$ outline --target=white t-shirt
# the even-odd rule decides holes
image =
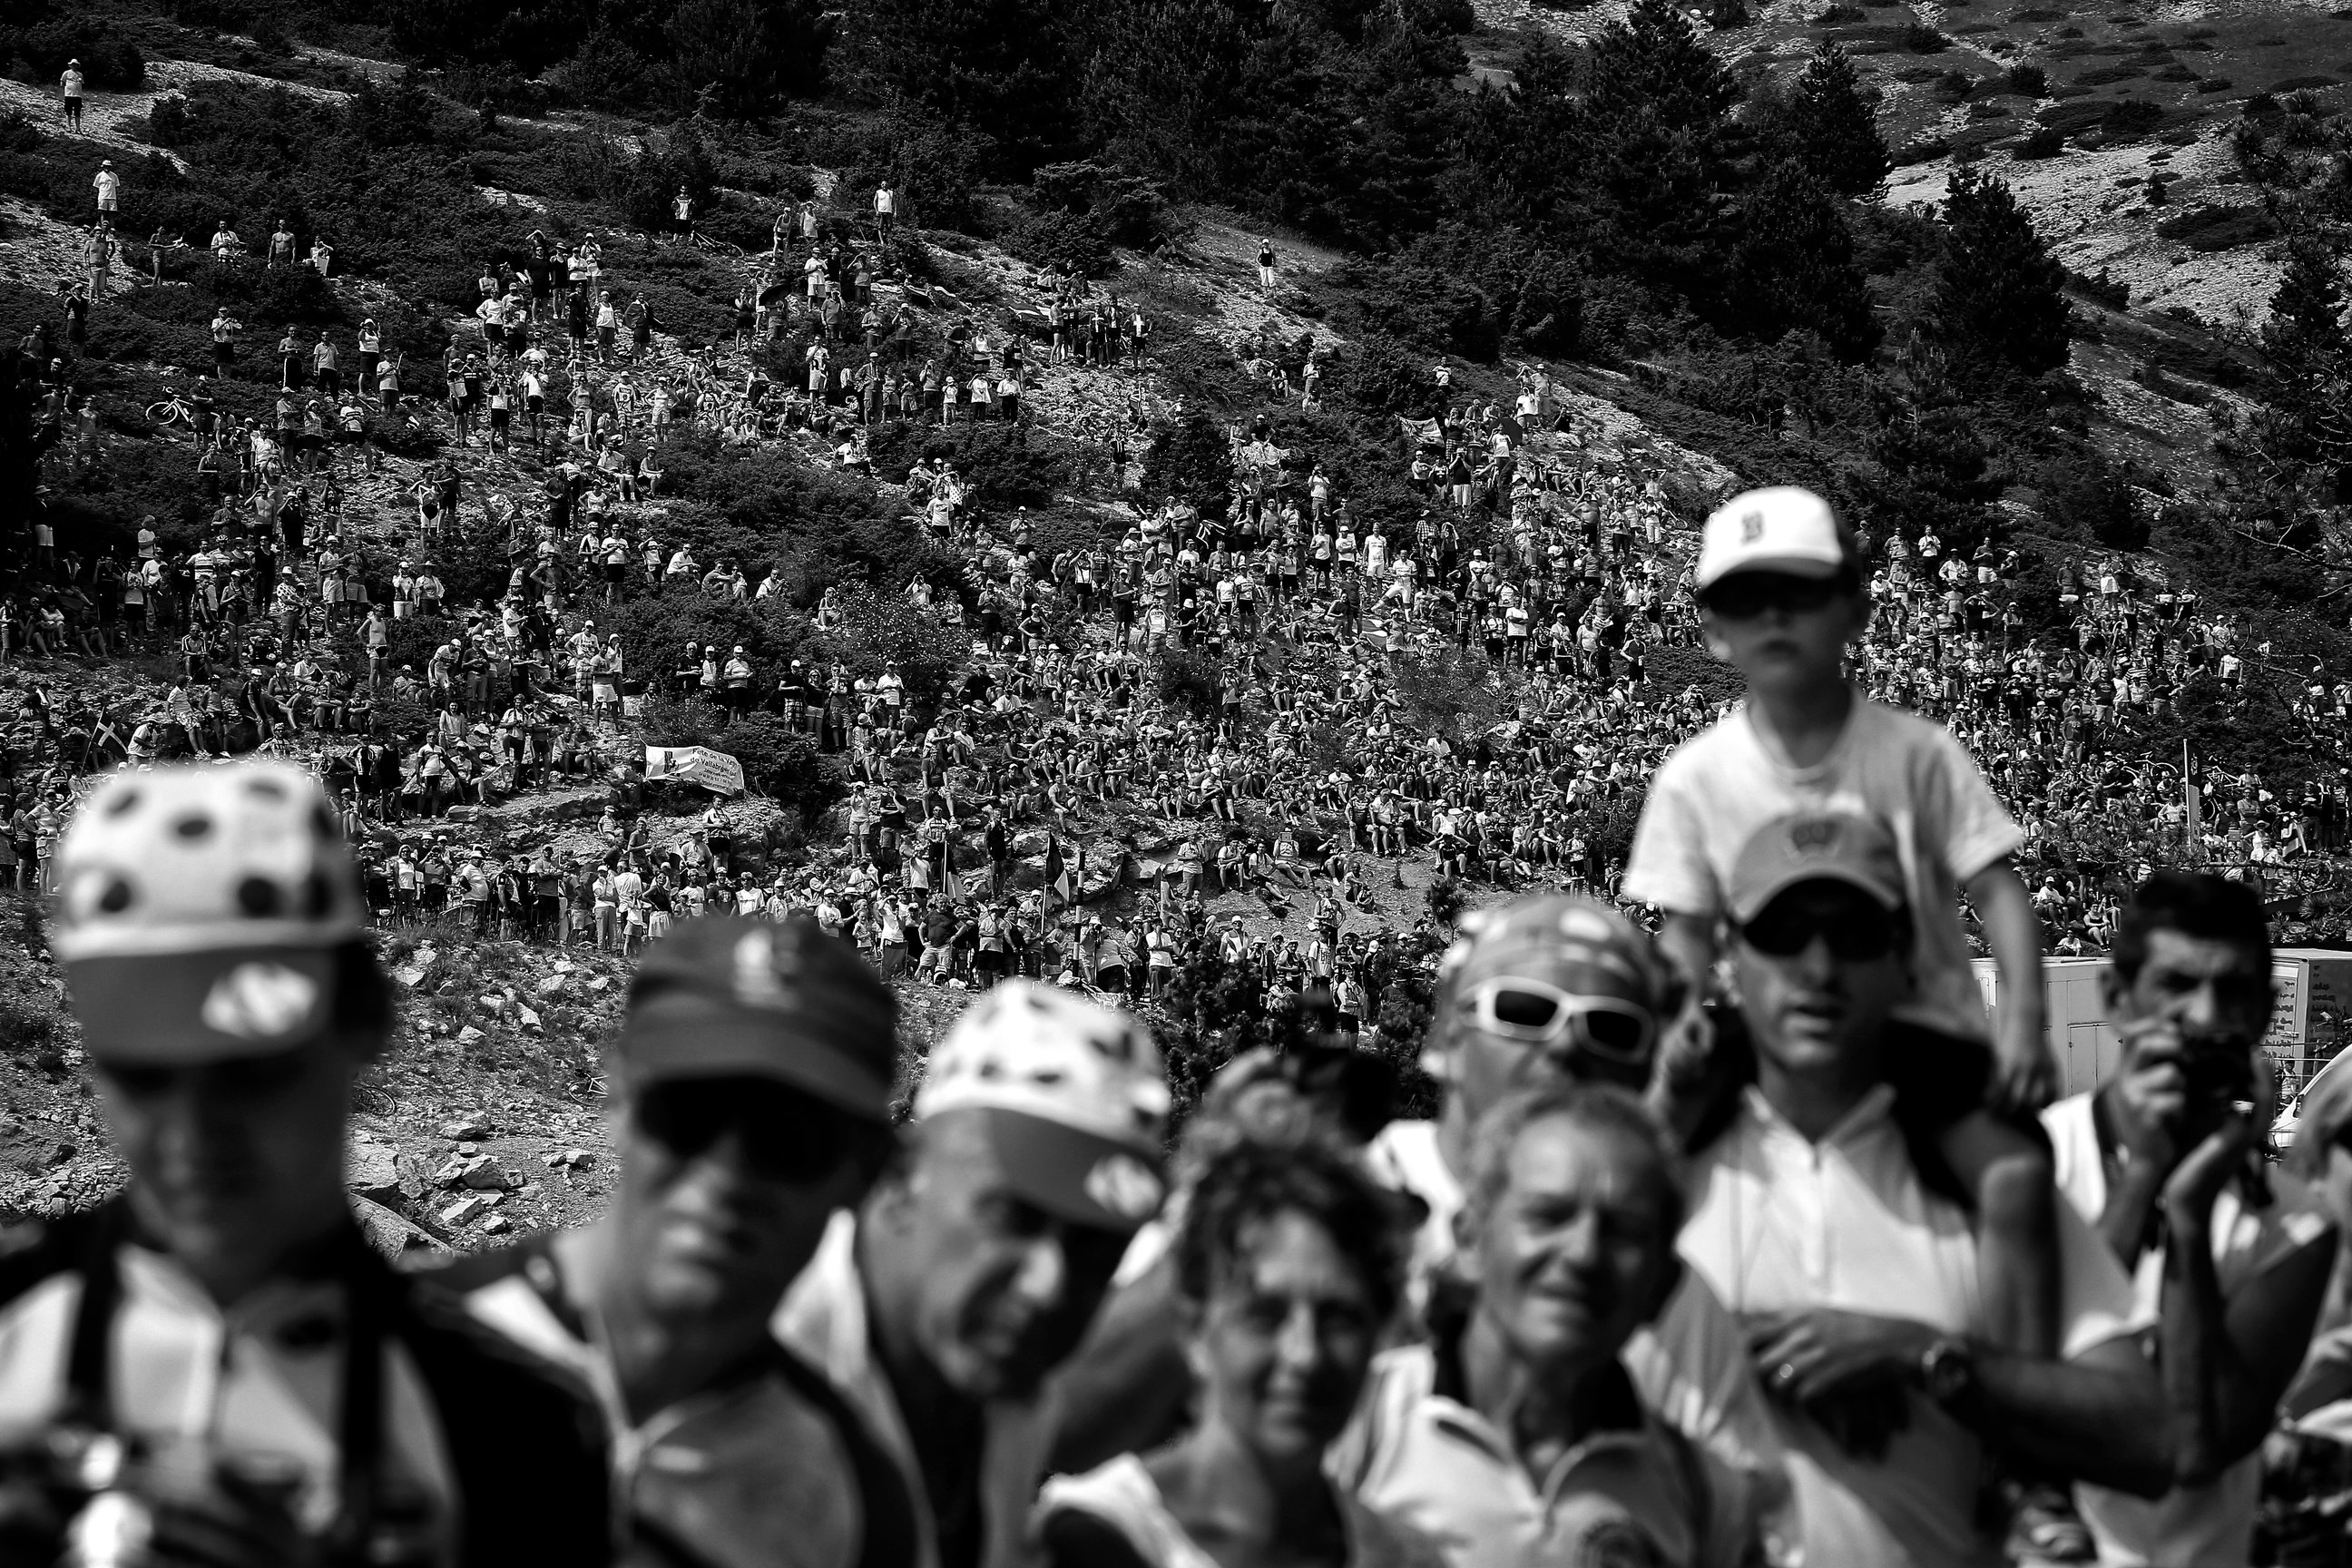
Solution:
[[[2260,1489],[2261,1458],[2251,1453],[2205,1486],[2176,1488],[2155,1500],[2084,1484],[2075,1488],[2079,1511],[2096,1540],[2099,1563],[2113,1568],[2242,1568],[2250,1557]],[[2332,1228],[2326,1210],[2303,1183],[2273,1172],[2273,1204],[2259,1213],[2247,1211],[2234,1187],[2223,1189],[2216,1200],[2210,1226],[2218,1283],[2225,1299],[2306,1246],[2327,1243]],[[2062,1100],[2041,1113],[2053,1144],[2056,1184],[2073,1210],[2095,1226],[2107,1201],[2106,1180],[2093,1113],[2094,1095],[2087,1093]],[[2154,1321],[2161,1305],[2164,1253],[2152,1248],[2140,1258],[2133,1280],[2138,1312]]]
[[[1790,769],[1766,750],[1744,705],[1676,750],[1654,775],[1636,833],[1624,887],[1626,896],[1678,913],[1710,916],[1724,912],[1731,868],[1748,837],[1769,822],[1801,808],[1873,815],[1891,829],[1902,861],[1916,933],[1914,957],[1918,995],[1905,1016],[1952,1034],[1979,1038],[1987,1035],[1982,1002],[1958,913],[1958,885],[2017,850],[2023,837],[1960,742],[1940,725],[1857,695],[1844,731],[1822,763],[1809,769]]]
[[[1985,1327],[1974,1233],[1965,1212],[1924,1187],[1890,1112],[1893,1091],[1881,1084],[1817,1143],[1788,1125],[1751,1085],[1729,1129],[1690,1164],[1690,1205],[1678,1249],[1735,1318],[1825,1307],[1906,1320],[1954,1335],[1981,1334]],[[1990,1568],[2001,1561],[1999,1539],[1982,1530],[1978,1505],[1985,1457],[1975,1435],[1919,1393],[1908,1397],[1908,1421],[1880,1462],[1858,1461],[1808,1417],[1774,1406],[1794,1489],[1806,1568]],[[2145,1326],[2119,1264],[2070,1205],[2055,1205],[2062,1354],[2071,1359]]]

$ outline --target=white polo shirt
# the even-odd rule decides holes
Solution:
[[[2261,1457],[2257,1450],[2229,1468],[2209,1484],[2173,1489],[2156,1500],[2084,1484],[2074,1488],[2080,1513],[2096,1540],[2101,1564],[2139,1568],[2230,1568],[2248,1562],[2260,1491]],[[2210,1226],[2217,1278],[2224,1300],[2307,1245],[2332,1245],[2333,1226],[2325,1208],[2302,1182],[2275,1172],[2271,1177],[2274,1202],[2261,1212],[2248,1211],[2233,1185],[2216,1197]],[[2107,1201],[2107,1183],[2093,1113],[2095,1096],[2085,1092],[2044,1109],[2041,1118],[2052,1140],[2058,1188],[2074,1212],[2095,1226]],[[2132,1277],[2138,1311],[2154,1321],[2161,1306],[2164,1253],[2158,1247],[2143,1254]]]
[[[1689,1213],[1679,1250],[1736,1318],[1826,1307],[1916,1321],[1958,1336],[1984,1331],[1976,1243],[1969,1215],[1923,1185],[1892,1116],[1893,1090],[1879,1085],[1817,1144],[1802,1136],[1751,1086],[1728,1130],[1691,1164]],[[1977,1510],[1984,1458],[1977,1436],[1929,1399],[1912,1394],[1907,1423],[1879,1462],[1857,1460],[1811,1419],[1775,1404],[1773,1412],[1787,1449],[1807,1568],[1988,1568],[2001,1562],[1999,1538],[1984,1532]],[[2101,1240],[2067,1205],[2056,1212],[2063,1355],[2073,1358],[2141,1327],[2129,1282]]]
[[[1655,1321],[1635,1332],[1622,1356],[1646,1406],[1724,1462],[1753,1478],[1769,1509],[1784,1489],[1782,1447],[1769,1405],[1758,1384],[1742,1331],[1696,1271],[1687,1271]],[[1444,1162],[1434,1121],[1391,1121],[1366,1148],[1366,1162],[1377,1181],[1419,1200],[1428,1212],[1414,1237],[1410,1272],[1416,1299],[1433,1276],[1451,1268],[1455,1253],[1454,1224],[1465,1198],[1459,1181]]]
[[[1423,1343],[1393,1349],[1378,1357],[1349,1429],[1333,1449],[1327,1465],[1335,1481],[1365,1505],[1436,1543],[1452,1568],[1550,1568],[1556,1564],[1643,1563],[1661,1568],[1742,1568],[1759,1535],[1759,1500],[1750,1477],[1723,1463],[1646,1409],[1631,1379],[1619,1368],[1597,1428],[1558,1458],[1539,1481],[1528,1474],[1507,1436],[1463,1399],[1437,1346]]]

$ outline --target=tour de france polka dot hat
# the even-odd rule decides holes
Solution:
[[[67,972],[88,1050],[101,1061],[192,1064],[291,1047],[317,1037],[332,1014],[337,948],[361,935],[363,908],[351,856],[320,784],[281,762],[253,761],[224,765],[176,765],[114,774],[76,813],[60,842],[53,945]]]
[[[976,1112],[1012,1188],[1049,1214],[1083,1225],[1130,1234],[1156,1214],[1165,1194],[1163,1141],[1170,1101],[1159,1050],[1140,1019],[1027,980],[1015,978],[994,986],[966,1009],[934,1049],[912,1110],[918,1122],[957,1112]]]

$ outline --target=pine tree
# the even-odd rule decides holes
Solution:
[[[1158,434],[1147,453],[1140,484],[1145,495],[1155,500],[1171,499],[1191,503],[1204,517],[1222,521],[1230,515],[1231,493],[1235,473],[1231,444],[1223,426],[1206,412],[1196,408]]]
[[[2302,234],[2290,242],[2287,260],[2259,338],[2267,363],[2256,388],[2262,405],[2253,418],[2253,437],[2272,469],[2271,487],[2317,491],[2314,499],[2334,500],[2352,459],[2352,415],[2347,411],[2347,383],[2352,383],[2352,344],[2343,325],[2346,294],[2340,262],[2332,248],[2318,237]]]
[[[1818,333],[1840,359],[1854,363],[1869,357],[1880,337],[1850,230],[1836,197],[1809,169],[1778,158],[1768,164],[1739,205],[1730,294],[1738,331],[1769,342],[1793,329]]]
[[[2062,292],[2064,274],[2006,184],[1966,167],[1954,170],[1945,207],[1946,244],[1938,269],[1934,328],[1959,370],[1972,365],[2034,375],[2062,368],[2068,359],[2073,313]]]
[[[1705,46],[1686,16],[1668,0],[1637,0],[1625,20],[1604,30],[1592,43],[1585,86],[1587,107],[1603,124],[1642,111],[1653,112],[1664,133],[1700,132],[1714,138],[1722,134],[1729,110],[1738,100],[1740,89],[1716,55]]]
[[[1052,0],[856,0],[843,12],[836,44],[842,79],[858,95],[894,108],[916,106],[992,138],[1020,160],[1034,162],[1068,147],[1077,74],[1065,55],[1061,8]]]
[[[1665,0],[1637,0],[1626,20],[1605,30],[1591,47],[1585,75],[1583,104],[1576,123],[1583,146],[1550,149],[1581,187],[1586,231],[1559,233],[1559,241],[1587,247],[1600,267],[1699,300],[1717,298],[1723,264],[1722,199],[1734,179],[1729,114],[1740,89],[1681,12]]]
[[[1892,161],[1852,58],[1834,43],[1817,51],[1786,101],[1780,129],[1793,155],[1832,191],[1853,197],[1875,198],[1881,192]]]

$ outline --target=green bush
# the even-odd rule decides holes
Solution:
[[[1024,214],[1003,236],[1004,247],[1013,255],[1038,267],[1086,278],[1102,278],[1115,269],[1116,262],[1110,239],[1090,215],[1055,210]]]
[[[145,58],[136,43],[105,20],[61,17],[21,28],[0,29],[0,58],[13,53],[24,59],[37,77],[51,89],[69,59],[79,58],[89,89],[116,92],[135,90],[145,84]]]

